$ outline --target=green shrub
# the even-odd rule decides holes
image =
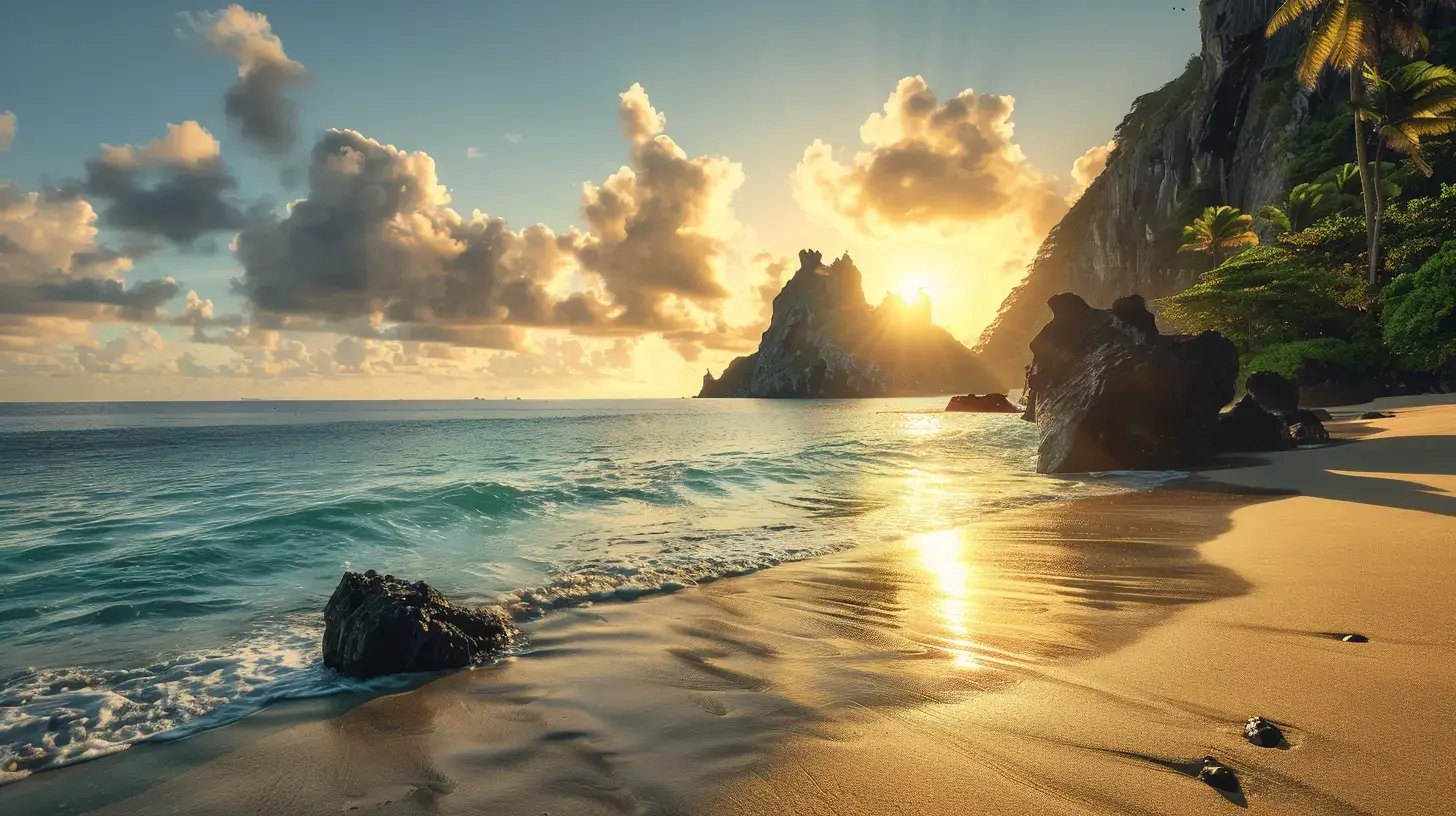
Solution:
[[[1312,363],[1324,368],[1345,371],[1355,374],[1365,373],[1378,366],[1380,361],[1378,351],[1367,346],[1336,338],[1325,337],[1272,345],[1247,358],[1243,366],[1243,376],[1256,371],[1269,371],[1297,380]]]
[[[1198,283],[1181,293],[1154,302],[1163,317],[1184,332],[1218,331],[1246,352],[1267,345],[1320,336],[1348,336],[1354,319],[1346,305],[1360,285],[1359,280],[1324,268],[1303,264],[1287,249],[1258,246],[1237,255],[1219,267],[1201,275]]]
[[[1408,363],[1418,368],[1434,368],[1456,354],[1456,242],[1448,242],[1416,271],[1399,275],[1382,289],[1383,315],[1383,337],[1390,348],[1404,357]]]

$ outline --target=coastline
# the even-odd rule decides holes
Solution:
[[[533,625],[530,654],[485,669],[448,675],[409,692],[362,701],[296,704],[181,742],[143,745],[106,760],[60,769],[0,790],[0,807],[135,814],[165,808],[190,812],[493,812],[874,813],[972,809],[982,812],[1214,812],[1230,806],[1219,793],[1171,767],[1212,753],[1240,773],[1243,791],[1233,801],[1278,812],[1424,811],[1454,795],[1441,758],[1456,751],[1456,672],[1430,657],[1456,650],[1449,580],[1456,556],[1439,536],[1453,509],[1456,407],[1407,409],[1356,443],[1271,455],[1268,464],[1202,473],[1187,490],[1146,491],[1011,511],[957,533],[814,559],[668,596],[560,612]],[[1256,713],[1284,724],[1290,750],[1255,748],[1239,738],[1242,721]],[[987,560],[975,543],[999,535],[1014,543],[1015,563]],[[1240,496],[1238,489],[1293,489],[1304,495],[1280,498]],[[1346,645],[1319,633],[1358,630],[1372,642]]]

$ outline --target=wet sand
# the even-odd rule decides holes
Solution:
[[[1265,457],[1269,464],[1208,472],[1186,488],[1047,505],[1005,513],[973,527],[945,530],[641,601],[564,611],[531,625],[529,652],[492,667],[448,675],[409,692],[368,700],[292,704],[191,740],[151,745],[0,788],[0,809],[9,812],[691,814],[1080,813],[1217,813],[1240,807],[1274,813],[1438,813],[1456,794],[1447,766],[1456,749],[1456,535],[1456,408],[1424,407],[1344,429],[1361,441]],[[1222,794],[1185,773],[1209,753],[1239,772],[1240,791]],[[1242,720],[1257,713],[1283,724],[1287,743],[1260,749],[1241,739]],[[1369,635],[1369,643],[1342,643],[1326,634],[1350,631]],[[1297,497],[1239,494],[1294,488]]]

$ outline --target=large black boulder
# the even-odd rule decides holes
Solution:
[[[945,410],[949,412],[1007,413],[1021,413],[1022,409],[1011,403],[1005,394],[997,393],[982,395],[973,394],[952,396]]]
[[[1276,372],[1258,371],[1249,375],[1245,382],[1245,391],[1253,397],[1264,410],[1276,414],[1282,414],[1299,409],[1300,393],[1298,384],[1291,381]]]
[[[1258,403],[1253,394],[1247,394],[1233,408],[1219,417],[1216,439],[1216,445],[1220,452],[1262,452],[1287,450],[1293,447],[1294,443],[1284,419],[1267,411]]]
[[[367,677],[410,672],[427,672],[468,666],[499,652],[519,635],[518,629],[504,611],[492,608],[470,609],[452,603],[423,581],[411,583],[370,570],[364,573],[346,572],[327,603],[322,647],[324,664],[349,677]]]
[[[1214,439],[1219,410],[1233,398],[1238,368],[1238,354],[1232,343],[1213,331],[1194,336],[1160,334],[1141,297],[1120,298],[1110,310],[1092,308],[1078,295],[1063,293],[1048,300],[1054,316],[1030,344],[1034,360],[1028,372],[1027,418],[1036,421],[1039,434],[1038,472],[1059,473],[1128,469],[1164,469],[1192,467],[1208,462],[1215,453]]]

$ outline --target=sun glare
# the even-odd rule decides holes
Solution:
[[[941,294],[939,290],[939,277],[932,273],[921,272],[905,275],[893,291],[907,302],[914,303],[923,295],[929,298],[933,304],[939,299]]]

